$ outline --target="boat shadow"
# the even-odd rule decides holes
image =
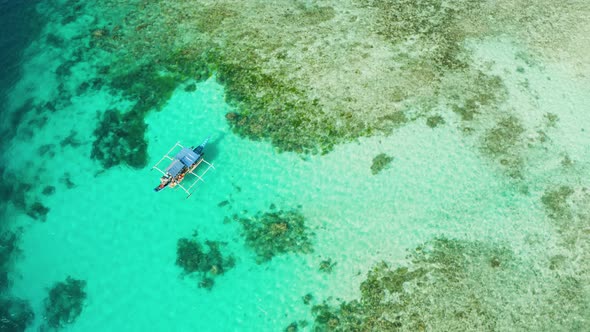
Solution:
[[[227,133],[219,133],[221,134],[216,134],[211,136],[211,138],[208,143],[204,150],[204,159],[205,159],[211,163],[214,163],[219,153],[219,147],[218,149],[219,144],[224,138],[226,134]]]

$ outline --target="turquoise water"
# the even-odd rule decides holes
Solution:
[[[37,39],[30,44],[21,59],[21,78],[9,90],[4,118],[12,120],[21,106],[32,110],[21,116],[15,129],[3,121],[10,135],[3,143],[2,159],[5,183],[11,183],[6,174],[15,174],[20,182],[34,184],[22,191],[15,190],[3,206],[3,230],[19,230],[18,253],[11,259],[7,294],[28,301],[35,315],[27,330],[43,329],[47,323],[43,313],[49,289],[69,276],[86,281],[86,295],[80,315],[61,329],[71,331],[282,331],[292,322],[305,320],[310,325],[299,330],[313,330],[314,315],[301,297],[313,293],[312,305],[327,299],[349,302],[362,296],[359,287],[373,266],[383,260],[394,266],[410,264],[407,253],[436,237],[501,244],[509,248],[524,266],[531,266],[542,275],[551,273],[544,263],[559,254],[579,262],[569,267],[580,283],[588,279],[585,256],[587,224],[581,223],[579,243],[564,247],[559,229],[548,218],[540,198],[548,186],[570,183],[584,187],[590,158],[590,113],[584,111],[590,101],[590,83],[556,64],[548,63],[527,69],[526,85],[516,68],[523,64],[522,46],[507,37],[473,42],[475,62],[505,80],[510,96],[507,108],[522,119],[528,131],[518,144],[531,145],[524,155],[526,177],[520,182],[511,178],[481,152],[476,139],[464,134],[458,118],[447,117],[448,125],[431,129],[421,119],[408,124],[387,135],[378,134],[338,145],[327,155],[301,155],[291,152],[277,152],[269,142],[249,140],[236,135],[229,126],[225,114],[236,110],[224,100],[224,87],[213,77],[201,82],[186,81],[176,88],[161,110],[146,114],[148,166],[137,169],[120,165],[105,170],[90,156],[99,115],[110,109],[129,109],[132,103],[102,86],[63,99],[58,91],[73,91],[95,73],[96,67],[107,55],[91,50],[72,66],[68,82],[59,81],[58,66],[76,56],[68,47],[68,38],[86,30],[94,19],[87,14],[72,22],[50,21]],[[259,265],[254,250],[247,245],[240,223],[232,220],[272,210],[271,205],[284,210],[299,209],[312,235],[313,253],[285,253]],[[176,142],[191,146],[210,136],[205,157],[215,165],[190,200],[179,190],[152,191],[160,176],[149,168]],[[191,237],[196,230],[198,241],[220,241],[222,254],[235,257],[236,266],[215,277],[212,289],[199,288],[199,275],[184,275],[176,263],[178,239]],[[49,209],[45,217],[31,218],[18,202],[17,192],[24,192],[25,206],[40,202]],[[394,157],[389,167],[375,175],[371,174],[372,159],[381,152]],[[535,297],[523,287],[519,297],[507,299],[509,311],[534,302]],[[546,113],[557,114],[560,125],[550,130],[540,126]],[[574,311],[581,330],[589,318],[581,306]],[[60,6],[41,3],[38,11],[58,15]],[[330,274],[319,270],[320,262],[329,259],[337,263]],[[534,144],[541,129],[551,136],[550,144]],[[565,172],[559,166],[565,154],[576,164]],[[51,42],[51,34],[59,34],[66,42]],[[499,322],[497,328],[510,331],[512,325]],[[55,186],[55,194],[42,193],[47,186]],[[194,92],[184,89],[190,83],[197,84]],[[554,289],[541,283],[541,292]],[[55,110],[42,106],[51,101]],[[588,284],[576,289],[584,294]],[[429,325],[427,330],[446,330]],[[502,289],[501,282],[489,289]],[[446,303],[433,301],[433,308]]]

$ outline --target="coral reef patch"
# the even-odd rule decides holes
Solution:
[[[319,271],[325,273],[331,273],[336,265],[337,265],[337,262],[333,262],[331,258],[327,258],[329,259],[323,260],[321,261],[319,265]]]
[[[259,264],[270,261],[274,257],[281,254],[292,253],[303,253],[305,254],[313,252],[312,240],[315,235],[306,227],[304,215],[298,208],[286,211],[282,210],[266,212],[258,212],[255,216],[238,218],[238,216],[233,216],[243,227],[243,234],[247,246],[254,250],[256,256],[256,260]]]
[[[183,269],[183,273],[187,275],[197,273],[200,275],[201,279],[197,285],[202,288],[211,289],[214,285],[214,277],[218,276],[223,274],[235,266],[235,259],[232,255],[224,256],[219,248],[224,244],[220,242],[206,240],[204,243],[208,248],[207,252],[203,249],[203,245],[197,241],[196,236],[192,238],[182,238],[177,241],[177,254],[176,265]]]
[[[147,143],[145,140],[145,131],[147,127],[143,120],[143,117],[138,115],[132,111],[122,114],[119,110],[113,109],[104,112],[99,118],[99,122],[94,132],[95,140],[92,146],[91,157],[100,162],[103,167],[107,169],[117,165],[122,164],[137,168],[143,168],[147,163]]]
[[[10,270],[11,264],[15,256],[19,253],[18,242],[18,233],[9,230],[5,230],[5,225],[0,226],[0,294],[4,293],[4,291],[8,289],[10,281],[8,276]]]
[[[0,166],[0,195],[0,213],[3,213],[8,203],[32,218],[44,222],[46,219],[50,209],[41,202],[39,195],[35,195],[35,186],[31,183],[25,180],[26,176],[22,172],[16,173],[7,171]],[[41,192],[41,194],[46,195],[45,193]]]
[[[381,153],[376,156],[373,159],[371,167],[371,171],[373,175],[375,175],[379,173],[385,169],[389,167],[394,158],[384,153]]]
[[[452,330],[481,331],[522,329],[527,330],[549,330],[553,328],[580,329],[587,315],[588,302],[585,298],[586,291],[579,281],[561,279],[558,274],[543,274],[531,264],[519,259],[509,248],[484,242],[436,238],[409,253],[407,266],[393,268],[383,262],[373,267],[360,287],[361,295],[360,299],[334,305],[326,301],[311,308],[315,318],[314,327],[316,331],[416,331],[425,330],[448,331]],[[548,317],[562,317],[559,321]],[[534,289],[532,295],[528,289]],[[530,306],[532,300],[536,305]]]
[[[557,185],[547,187],[540,199],[548,217],[549,217],[560,237],[560,244],[567,250],[559,255],[568,255],[567,264],[557,264],[567,271],[578,271],[571,277],[580,279],[584,279],[590,285],[590,262],[590,243],[590,192],[587,187],[579,186]],[[574,264],[574,262],[579,262],[579,264]],[[567,270],[563,267],[568,266]]]
[[[6,298],[2,296],[0,298],[0,331],[19,332],[25,331],[29,325],[34,321],[34,313],[29,303],[21,299],[15,298]]]
[[[525,132],[525,129],[517,118],[512,115],[502,119],[492,128],[486,131],[483,137],[482,146],[484,153],[498,160],[500,164],[505,168],[510,176],[514,178],[522,178],[522,169],[524,162],[519,152],[523,147],[524,143],[522,137]]]
[[[438,113],[449,111],[463,119],[459,126],[469,135],[482,136],[488,128],[477,121],[480,116],[495,124],[510,115],[504,105],[507,95],[503,79],[490,71],[490,67],[475,61],[467,42],[510,33],[526,43],[536,39],[557,41],[575,28],[567,24],[589,9],[573,5],[566,6],[558,30],[553,31],[550,22],[529,17],[530,5],[515,5],[503,1],[496,7],[481,1],[405,0],[372,0],[268,3],[259,1],[211,0],[172,2],[145,2],[127,5],[128,15],[110,13],[117,1],[109,0],[98,6],[105,14],[117,18],[110,29],[100,27],[100,36],[94,38],[94,46],[117,55],[118,60],[108,74],[111,87],[132,99],[142,96],[155,108],[168,94],[159,92],[156,98],[149,97],[149,92],[132,92],[162,83],[151,79],[162,73],[179,81],[189,77],[198,81],[215,74],[218,81],[225,85],[226,100],[236,108],[225,117],[235,133],[254,140],[263,139],[270,141],[279,151],[294,151],[300,153],[327,153],[337,144],[377,133],[387,133],[419,118],[427,118],[427,124],[434,127],[441,123]],[[544,0],[543,8],[533,8],[539,17],[552,16],[556,5]],[[540,34],[527,36],[521,34],[513,22],[522,22]],[[518,163],[518,149],[513,149],[511,163]],[[145,84],[132,83],[146,78]],[[118,76],[131,78],[120,81]]]
[[[65,281],[56,283],[49,291],[48,297],[44,300],[44,318],[47,325],[51,328],[57,329],[73,323],[81,313],[87,296],[85,289],[86,281],[72,278],[68,276]]]

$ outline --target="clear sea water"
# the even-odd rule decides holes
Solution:
[[[71,103],[61,103],[55,112],[31,110],[14,122],[17,110],[29,100],[35,103],[52,99],[60,85],[85,81],[87,72],[83,63],[72,68],[74,82],[58,82],[55,70],[64,60],[64,53],[46,38],[56,24],[44,25],[31,10],[37,3],[4,0],[0,4],[3,25],[1,42],[2,62],[2,168],[35,185],[25,195],[30,202],[39,199],[50,209],[45,221],[35,220],[18,208],[15,196],[3,204],[3,229],[20,229],[19,252],[13,259],[9,274],[11,286],[5,293],[29,301],[36,316],[28,330],[35,331],[44,325],[43,308],[49,287],[69,276],[86,281],[87,298],[81,315],[63,331],[280,331],[296,320],[314,321],[309,308],[300,298],[309,292],[317,299],[335,298],[349,300],[360,297],[359,286],[371,267],[379,261],[402,263],[407,251],[436,236],[473,240],[503,241],[526,260],[535,260],[539,242],[555,243],[555,234],[536,195],[522,195],[522,189],[504,176],[451,125],[433,130],[420,121],[409,124],[389,135],[364,138],[338,146],[325,156],[301,156],[294,153],[278,153],[268,142],[247,140],[233,134],[224,115],[233,109],[224,102],[224,87],[213,78],[197,83],[197,90],[188,92],[180,85],[160,112],[150,112],[146,120],[149,166],[141,169],[119,166],[104,171],[90,156],[97,112],[127,105],[121,98],[104,90],[92,91],[71,98]],[[507,82],[524,120],[529,109],[536,108],[559,115],[562,126],[551,136],[555,144],[561,146],[580,164],[579,177],[584,177],[590,157],[589,112],[581,114],[590,101],[590,87],[573,84],[569,73],[549,65],[530,76],[530,84],[540,91],[539,101],[532,103],[523,95],[514,73],[507,70],[516,67],[514,44],[500,39],[481,43],[474,47],[482,63],[493,58],[497,62],[495,69]],[[245,245],[239,223],[224,222],[225,217],[250,215],[267,209],[273,204],[286,210],[300,205],[308,226],[315,233],[313,254],[283,254],[264,264],[257,264],[252,250]],[[211,136],[206,157],[216,166],[188,201],[178,189],[153,193],[159,175],[149,168],[177,141],[194,146],[206,137]],[[200,238],[224,242],[223,251],[236,256],[236,266],[216,279],[212,290],[198,288],[198,278],[183,275],[175,264],[177,239],[191,236],[196,229]],[[556,178],[541,168],[529,170],[529,191],[539,192]],[[394,156],[393,165],[376,176],[371,174],[372,159],[379,152]],[[330,275],[317,270],[321,261],[329,258],[338,263]],[[79,144],[60,146],[60,142],[74,131]],[[46,185],[56,186],[55,194],[47,196],[40,193]],[[31,125],[30,120],[46,116],[46,123],[40,127]],[[50,153],[41,154],[39,148],[51,143]],[[74,23],[62,28],[73,30],[81,28]],[[531,247],[531,237],[540,239]]]

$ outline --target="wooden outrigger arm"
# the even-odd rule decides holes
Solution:
[[[155,169],[157,170],[164,175],[168,174],[162,170],[158,167],[159,164],[166,159],[173,160],[175,160],[173,158],[168,155],[178,146],[180,146],[182,149],[183,147],[178,140],[173,147],[151,168],[151,170]]]
[[[200,175],[195,172],[192,171],[194,170],[189,170],[188,174],[190,174],[196,177],[196,178],[193,182],[188,188],[188,189],[181,185],[182,184],[177,184],[188,194],[187,199],[191,196],[194,191],[195,190],[191,190],[199,181],[204,182],[203,176],[212,168],[215,169],[215,167],[210,163],[204,159],[201,159],[201,161],[195,165],[194,169],[199,166],[202,162],[206,164],[207,164],[207,168]]]

